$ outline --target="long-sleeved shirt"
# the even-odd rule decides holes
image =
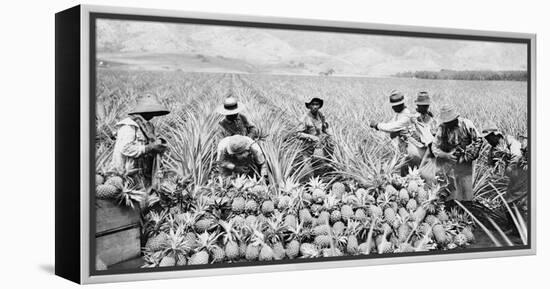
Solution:
[[[146,145],[148,144],[148,140],[141,130],[136,122],[129,117],[122,120],[116,124],[117,129],[116,140],[113,151],[111,166],[113,169],[120,173],[124,173],[129,172],[137,168],[137,159],[144,155],[146,150]],[[152,125],[150,124],[152,130]]]
[[[248,136],[249,137],[254,138],[258,136],[258,131],[255,125],[251,122],[242,114],[238,114],[236,118],[233,120],[228,119],[227,117],[220,121],[219,124],[222,127],[223,131],[222,133],[223,137],[238,135]]]
[[[458,119],[458,125],[454,128],[450,129],[443,124],[439,125],[432,147],[432,151],[436,157],[440,157],[445,153],[453,152],[454,150],[459,149],[465,150],[469,156],[463,163],[471,168],[471,162],[478,157],[479,151],[483,143],[479,133],[473,122],[460,116]]]
[[[493,166],[496,164],[496,159],[499,158],[507,163],[501,164],[506,167],[512,163],[517,163],[522,156],[521,143],[516,139],[512,136],[506,134],[503,138],[499,139],[499,143],[494,147],[490,147],[487,157],[487,161],[488,165]]]
[[[409,130],[412,124],[411,118],[414,117],[409,110],[410,109],[405,108],[400,112],[395,114],[390,121],[383,123],[377,123],[377,129],[389,133],[393,136],[398,136],[391,133],[407,131]]]
[[[437,132],[438,126],[437,121],[431,115],[427,114],[419,114],[418,112],[413,120],[415,130],[414,134],[423,145],[427,146],[433,142],[435,138]]]
[[[249,154],[247,158],[241,159],[237,158],[236,156],[229,153],[228,149],[231,145],[232,138],[226,137],[219,142],[217,149],[217,161],[221,163],[230,163],[235,165],[235,169],[234,171],[239,173],[244,172],[248,172],[249,169],[258,170],[261,176],[266,175],[267,171],[267,166],[264,154],[259,145],[255,141],[248,137],[246,137],[248,145],[247,144]]]
[[[311,112],[307,112],[300,120],[300,124],[298,128],[298,136],[307,139],[310,135],[316,136],[320,136],[321,134],[326,133],[327,127],[328,129],[328,124],[325,119],[324,115],[319,111],[315,117]]]

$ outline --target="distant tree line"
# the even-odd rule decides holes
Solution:
[[[413,72],[411,71],[398,73],[392,76],[398,77],[409,78],[432,79],[462,80],[480,80],[489,81],[493,80],[512,81],[527,81],[528,79],[527,71],[496,71],[474,70],[466,70],[462,71],[452,70],[443,70],[437,71],[417,71]]]

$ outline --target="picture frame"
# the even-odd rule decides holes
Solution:
[[[513,256],[536,255],[536,171],[536,114],[536,36],[532,34],[348,22],[235,15],[84,5],[80,5],[56,13],[56,230],[55,274],[80,284],[250,273],[330,268]],[[144,268],[143,212],[138,212],[98,198],[96,183],[97,148],[94,143],[98,136],[97,129],[98,102],[99,72],[120,69],[130,71],[169,71],[166,73],[194,73],[192,69],[202,69],[200,73],[207,73],[216,57],[218,68],[233,60],[207,53],[208,38],[193,50],[194,59],[184,58],[180,60],[172,58],[165,62],[154,63],[140,55],[133,55],[131,61],[123,55],[129,48],[115,48],[102,56],[98,48],[105,44],[97,37],[106,30],[98,31],[100,21],[114,21],[176,25],[191,25],[241,29],[292,31],[303,33],[329,33],[333,35],[392,37],[404,39],[444,41],[465,41],[520,45],[524,51],[521,92],[524,102],[525,119],[517,120],[526,135],[527,160],[526,207],[525,219],[522,223],[526,233],[521,245],[493,247],[464,248],[458,251],[446,250],[415,252],[403,252],[396,255],[385,254],[347,255],[316,258],[304,258],[243,262],[223,262],[212,264]],[[286,74],[300,79],[302,73],[320,79],[319,83],[329,83],[331,78],[366,77],[344,65],[331,71],[324,65],[328,58],[319,57],[319,64],[293,62],[280,69],[280,64],[258,65],[253,72],[234,71],[234,65],[222,73],[229,75],[271,75]],[[103,258],[109,258],[107,270],[98,270],[96,256],[101,253]],[[401,60],[400,65],[423,68]],[[413,73],[412,81],[418,81],[423,77]],[[131,267],[110,267],[125,262]],[[253,48],[270,50],[270,45]],[[197,65],[201,62],[207,62],[207,68]],[[161,47],[168,44],[157,39]],[[404,78],[411,77],[402,70]],[[143,44],[136,44],[137,52]],[[347,183],[346,190],[353,190]],[[491,230],[498,237],[498,230]],[[495,102],[495,106],[507,104]],[[115,78],[122,74],[114,72]],[[138,263],[130,266],[128,261]],[[204,53],[197,49],[205,49]]]

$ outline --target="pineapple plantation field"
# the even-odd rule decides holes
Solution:
[[[403,156],[393,149],[388,136],[369,128],[369,120],[384,121],[393,115],[387,100],[388,92],[396,88],[411,97],[423,89],[431,93],[433,101],[432,110],[436,114],[443,103],[453,104],[461,115],[472,120],[479,130],[490,120],[494,120],[505,133],[516,136],[527,133],[527,87],[525,82],[428,80],[395,78],[372,78],[189,73],[179,71],[151,72],[99,69],[96,89],[97,105],[96,165],[98,185],[110,185],[118,189],[107,195],[103,190],[98,197],[118,200],[121,205],[140,207],[142,215],[142,243],[143,267],[187,266],[216,263],[271,261],[305,258],[349,256],[367,257],[373,253],[397,257],[401,253],[427,252],[437,250],[462,250],[466,248],[522,245],[527,242],[525,231],[520,229],[513,234],[500,232],[499,224],[488,217],[493,227],[487,228],[480,215],[459,205],[447,210],[439,198],[440,187],[426,183],[415,169],[403,177],[399,175],[399,167],[403,162]],[[109,172],[110,153],[114,144],[116,123],[123,119],[143,93],[154,93],[172,112],[168,115],[153,119],[157,133],[168,141],[169,151],[162,156],[162,180],[160,189],[148,192],[143,188],[132,186],[124,176],[115,176]],[[269,172],[267,182],[245,177],[222,177],[216,173],[215,152],[220,138],[218,122],[222,117],[215,111],[230,91],[246,108],[244,113],[259,129],[263,138],[258,142],[266,157]],[[296,131],[300,118],[307,112],[303,103],[314,97],[325,99],[323,111],[330,126],[329,133],[335,144],[334,152],[326,161],[329,170],[326,174],[314,177],[306,169],[301,152],[302,144],[290,136]],[[479,161],[474,167],[474,198],[483,208],[493,210],[495,220],[499,212],[507,213],[502,195],[507,181],[496,176]],[[517,215],[514,219],[518,228],[526,228],[523,220]],[[477,234],[483,234],[482,240],[489,240],[480,244],[476,239]],[[408,106],[413,109],[412,99],[408,99]]]

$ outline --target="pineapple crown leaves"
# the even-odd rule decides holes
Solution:
[[[324,208],[329,209],[329,210],[334,208],[339,205],[340,201],[339,199],[332,195],[328,195],[324,200],[323,205]]]
[[[240,175],[231,181],[231,185],[238,190],[241,190],[244,186],[246,182],[247,176],[245,175]]]
[[[265,231],[264,229],[266,240],[273,244],[280,242],[284,239],[284,235],[289,229],[284,223],[284,214],[280,213],[276,213],[272,218],[268,219],[265,225]]]
[[[118,195],[118,201],[119,205],[123,205],[135,209],[137,206],[141,207],[145,207],[145,202],[147,198],[147,194],[143,191],[137,190],[137,186],[130,182],[125,182],[122,189]]]
[[[159,212],[151,211],[144,216],[141,221],[143,229],[146,231],[149,236],[155,234],[159,233],[163,224],[165,221],[167,216],[168,210],[163,210]]]
[[[210,251],[214,248],[218,247],[219,248],[220,247],[215,244],[218,240],[218,238],[223,234],[221,233],[212,233],[204,232],[197,236],[198,245],[195,249],[196,253],[203,250]]]
[[[231,219],[228,221],[220,220],[219,223],[220,227],[224,230],[223,237],[223,242],[226,244],[230,242],[240,241],[240,233],[238,229],[237,230],[236,225],[233,219]]]
[[[319,176],[315,177],[311,177],[306,185],[310,191],[317,189],[325,190],[327,186],[327,184],[323,182]]]
[[[163,250],[165,256],[172,255],[176,255],[181,254],[186,255],[191,249],[189,242],[186,237],[184,228],[179,227],[175,230],[171,228],[169,234],[168,232],[168,237],[167,241],[163,245],[164,249]]]
[[[198,214],[190,212],[186,212],[184,213],[178,214],[176,218],[176,221],[180,227],[182,227],[186,229],[192,228],[198,219]]]
[[[346,228],[344,232],[346,236],[357,235],[359,233],[362,227],[362,223],[358,221],[353,220],[349,220]]]

